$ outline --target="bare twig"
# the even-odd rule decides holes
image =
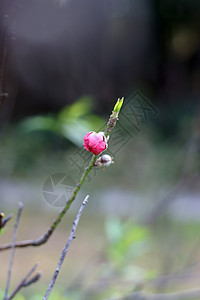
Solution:
[[[29,279],[31,280],[26,281],[23,286],[24,287],[30,286],[32,284],[38,281],[41,277],[41,272],[39,272],[36,274],[31,278]]]
[[[63,250],[59,261],[57,266],[50,283],[46,292],[43,298],[43,300],[49,299],[48,298],[55,284],[55,282],[60,271],[62,265],[64,261],[66,255],[68,251],[70,245],[72,241],[75,237],[74,235],[76,231],[80,218],[84,208],[88,201],[89,195],[87,195],[84,200],[81,206],[74,222],[73,223],[72,229],[70,235],[66,244]]]
[[[190,300],[199,300],[200,298],[200,289],[195,289],[191,290],[183,292],[160,294],[150,294],[143,292],[135,292],[126,297],[121,298],[109,299],[112,300],[117,300],[121,299],[128,300]]]
[[[15,248],[15,244],[17,236],[17,231],[21,215],[23,208],[23,203],[19,202],[18,215],[17,213],[16,223],[15,221],[13,236],[11,250],[10,261],[8,270],[8,274],[6,286],[4,298],[4,300],[7,300],[7,298],[10,282],[12,270],[14,259]]]
[[[23,279],[16,288],[7,300],[10,300],[14,298],[15,296],[22,288],[27,286],[38,281],[41,276],[41,275],[42,274],[38,273],[30,279],[29,279],[30,277],[33,273],[37,267],[38,265],[38,263],[36,263]]]

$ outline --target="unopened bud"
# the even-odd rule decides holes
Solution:
[[[107,140],[104,134],[104,132],[101,132],[97,133],[92,131],[88,133],[87,133],[85,137],[84,138],[84,143],[83,145],[86,150],[93,153],[94,155],[98,155],[102,152],[107,148]]]
[[[102,167],[107,167],[111,165],[113,163],[114,163],[113,159],[110,155],[106,154],[103,154],[102,156],[98,158],[94,164],[95,166]]]
[[[120,111],[123,104],[124,98],[123,96],[121,99],[119,97],[114,107],[113,112],[113,117],[116,117],[114,118],[118,117],[118,115]]]

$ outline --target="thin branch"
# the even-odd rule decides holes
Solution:
[[[129,295],[122,298],[114,298],[109,300],[117,300],[121,299],[128,300],[190,300],[199,300],[200,298],[200,289],[192,289],[194,290],[190,290],[182,292],[161,294],[153,294],[142,292],[135,292]]]
[[[24,283],[23,287],[25,287],[29,286],[34,283],[38,281],[41,277],[41,272],[36,273],[30,280],[29,280]]]
[[[21,215],[23,208],[23,203],[19,202],[18,215],[17,213],[16,223],[15,221],[13,236],[11,250],[10,261],[8,270],[8,274],[6,286],[4,298],[4,300],[7,300],[7,298],[10,282],[12,270],[14,260],[15,246],[17,235],[17,231]]]
[[[81,206],[74,222],[73,223],[72,229],[70,235],[66,244],[63,250],[59,261],[57,266],[50,283],[46,292],[43,298],[43,300],[49,299],[48,298],[54,286],[62,265],[63,263],[69,248],[72,242],[75,237],[74,235],[76,231],[80,218],[84,208],[88,201],[89,195],[87,195],[84,200]]]
[[[77,194],[92,168],[93,167],[97,157],[96,155],[93,155],[91,160],[88,166],[86,167],[84,172],[71,197],[64,208],[60,211],[57,217],[53,222],[52,224],[48,229],[43,235],[36,239],[28,240],[17,242],[15,243],[15,247],[18,248],[22,248],[30,246],[39,246],[47,242],[50,237],[53,233],[57,226],[59,224],[63,217],[69,209],[72,203],[75,199]],[[0,251],[9,249],[11,248],[11,244],[9,243],[1,246],[0,247]]]
[[[33,277],[29,280],[30,277],[33,273],[37,267],[38,265],[38,263],[36,263],[23,279],[16,288],[7,300],[10,300],[14,298],[15,296],[22,288],[27,286],[38,281],[41,276],[41,275],[42,274],[38,273]]]

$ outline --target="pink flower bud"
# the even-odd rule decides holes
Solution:
[[[87,133],[85,137],[84,138],[84,143],[83,145],[86,150],[93,153],[93,154],[97,155],[99,154],[107,148],[107,143],[106,138],[103,132],[101,132],[97,133],[92,131],[92,132]]]

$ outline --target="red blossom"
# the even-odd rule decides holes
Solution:
[[[99,154],[107,148],[107,145],[106,138],[103,132],[101,132],[97,133],[92,131],[92,132],[87,133],[85,137],[84,138],[84,143],[83,145],[86,150],[93,153],[93,154],[97,155]]]

